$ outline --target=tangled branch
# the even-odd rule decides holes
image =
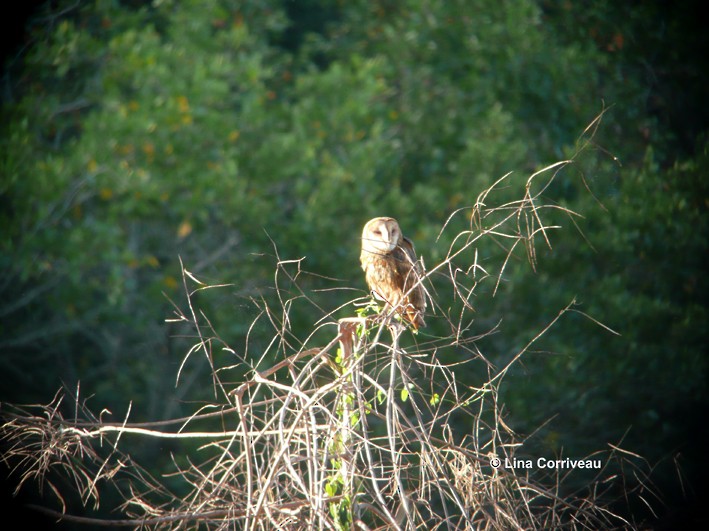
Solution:
[[[472,207],[454,212],[442,227],[439,239],[462,217],[469,226],[451,237],[446,258],[427,271],[422,281],[427,290],[452,289],[458,304],[454,308],[432,307],[451,333],[437,336],[411,333],[393,314],[385,315],[365,299],[356,299],[322,316],[304,340],[292,331],[290,317],[295,299],[305,298],[319,309],[312,295],[299,287],[300,260],[279,260],[275,273],[276,303],[256,299],[260,321],[273,328],[273,338],[253,360],[241,382],[234,384],[223,379],[235,366],[218,366],[212,351],[217,346],[234,353],[191,300],[196,290],[211,289],[182,268],[188,310],[177,310],[173,320],[194,327],[197,342],[184,358],[180,372],[191,355],[202,352],[211,369],[215,400],[183,419],[145,424],[102,422],[81,403],[78,390],[73,394],[75,417],[67,420],[60,414],[67,393],[59,393],[49,405],[21,407],[3,405],[0,435],[6,447],[1,459],[20,476],[18,490],[29,480],[48,487],[60,504],[59,510],[38,509],[80,523],[162,529],[202,526],[217,529],[467,529],[597,529],[631,526],[608,508],[604,495],[615,471],[608,468],[614,459],[636,459],[614,447],[603,454],[604,462],[586,491],[568,494],[564,489],[565,473],[557,469],[544,478],[520,468],[500,466],[500,462],[514,462],[523,439],[506,426],[497,390],[507,372],[561,315],[573,309],[573,301],[502,368],[498,368],[475,347],[479,337],[470,333],[474,317],[472,298],[479,283],[492,278],[496,293],[512,255],[520,246],[534,268],[538,239],[551,246],[549,232],[559,227],[545,223],[545,212],[553,208],[572,218],[578,214],[545,202],[542,194],[568,160],[550,166],[528,178],[522,199],[488,208],[491,194],[504,178],[480,195]],[[169,477],[180,484],[183,492],[175,494],[130,459],[130,438],[200,442],[188,454],[175,459]],[[110,483],[124,495],[123,520],[102,520],[66,515],[63,493],[52,478],[57,474],[70,478],[83,503],[98,508],[101,489]],[[481,241],[494,241],[505,252],[498,271],[492,274],[479,262],[477,249]],[[480,386],[461,381],[456,372],[464,364],[478,364],[489,376]],[[451,349],[461,352],[460,361],[444,364],[439,354]],[[340,308],[349,308],[357,317],[332,318]],[[296,292],[279,286],[284,277]],[[463,435],[459,426],[470,427]]]

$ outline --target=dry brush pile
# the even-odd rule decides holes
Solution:
[[[556,319],[503,367],[495,367],[476,346],[472,298],[480,282],[499,283],[510,255],[523,247],[534,265],[536,244],[549,244],[545,212],[559,207],[542,201],[542,193],[566,162],[550,166],[530,177],[520,200],[488,207],[488,197],[504,179],[480,195],[474,206],[454,212],[442,228],[443,233],[462,217],[470,226],[453,237],[445,259],[427,270],[423,282],[430,295],[431,312],[448,323],[449,335],[415,334],[392,315],[386,315],[370,301],[357,299],[321,316],[305,339],[298,338],[289,325],[293,299],[317,294],[278,291],[280,274],[296,285],[300,261],[280,261],[276,273],[277,305],[259,299],[260,320],[273,326],[273,339],[259,354],[241,359],[251,367],[237,384],[223,377],[234,367],[214,365],[214,349],[233,352],[192,302],[194,291],[220,288],[205,285],[184,269],[186,304],[173,320],[192,327],[198,339],[184,360],[200,354],[211,367],[214,403],[197,406],[191,417],[147,424],[107,423],[87,409],[78,395],[61,392],[50,405],[24,407],[2,404],[3,458],[21,483],[36,482],[59,501],[58,518],[96,524],[95,520],[63,514],[62,504],[68,484],[54,481],[57,473],[69,481],[85,505],[97,506],[103,489],[114,488],[122,494],[121,517],[102,524],[161,529],[198,528],[231,529],[598,529],[631,527],[608,508],[602,494],[619,480],[607,465],[626,456],[617,447],[606,451],[594,481],[584,491],[570,494],[563,489],[567,471],[549,470],[546,475],[523,469],[491,466],[491,459],[513,460],[524,440],[506,426],[497,391],[507,372]],[[129,446],[142,438],[198,441],[191,455],[178,456],[160,478],[130,457]],[[508,252],[497,272],[489,273],[478,263],[477,246],[486,237],[502,242]],[[469,363],[479,364],[488,377],[482,386],[463,381],[456,375]],[[436,305],[435,290],[452,289],[458,304],[447,309]],[[459,354],[457,363],[442,363],[439,354],[453,349]],[[63,402],[74,400],[74,418],[62,416]],[[171,484],[180,483],[184,494],[177,496],[163,484],[168,476]],[[352,316],[335,320],[334,313],[350,308]],[[573,301],[558,314],[573,310]]]

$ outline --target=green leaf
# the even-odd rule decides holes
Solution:
[[[409,396],[409,391],[405,386],[401,391],[400,395],[403,402],[405,402],[408,400]]]
[[[387,395],[386,394],[383,390],[379,389],[377,392],[377,399],[379,404],[385,403]]]

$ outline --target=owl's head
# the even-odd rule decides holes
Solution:
[[[394,250],[401,241],[402,235],[398,222],[394,218],[388,217],[378,217],[372,219],[365,224],[362,234],[362,250],[376,253],[385,254]]]

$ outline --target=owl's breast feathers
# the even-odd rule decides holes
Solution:
[[[407,319],[415,329],[426,326],[423,316],[426,306],[424,289],[420,283],[422,272],[420,265],[416,258],[413,246],[407,238],[403,238],[400,244],[393,251],[385,254],[363,250],[360,257],[361,264],[365,274],[366,281],[370,289],[376,297],[384,301],[388,307],[395,308],[401,316]]]

